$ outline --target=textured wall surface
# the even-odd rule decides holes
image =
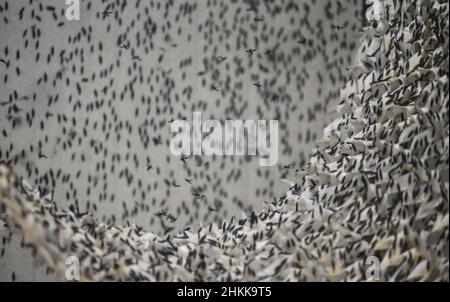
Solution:
[[[185,225],[214,221],[262,209],[263,203],[281,195],[289,187],[279,180],[303,166],[317,140],[322,137],[324,125],[333,119],[329,104],[334,103],[344,82],[345,67],[354,63],[355,47],[360,36],[362,1],[253,1],[127,1],[81,1],[80,21],[67,21],[64,17],[65,1],[12,1],[0,0],[0,105],[0,160],[11,162],[18,174],[53,195],[53,200],[63,208],[75,203],[81,211],[93,211],[96,218],[108,223],[134,223],[160,234],[181,230]],[[189,121],[193,111],[201,111],[204,118],[279,120],[279,161],[275,167],[259,167],[257,157],[191,157],[184,163],[169,152],[169,124],[172,119],[185,118]],[[46,280],[45,269],[33,268],[28,252],[19,248],[21,237],[2,229],[4,255],[0,260],[0,280],[11,280],[14,271],[16,280]],[[175,220],[157,214],[166,210]]]

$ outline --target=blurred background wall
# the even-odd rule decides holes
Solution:
[[[53,193],[53,199],[60,207],[77,206],[82,211],[91,210],[97,218],[109,223],[124,224],[128,222],[142,225],[147,230],[166,235],[181,230],[187,225],[214,222],[262,209],[263,203],[283,194],[288,186],[279,180],[302,167],[322,133],[323,126],[333,118],[334,103],[345,80],[345,68],[353,63],[362,20],[363,0],[315,1],[297,0],[279,1],[80,1],[80,21],[67,21],[64,16],[67,7],[63,0],[34,1],[16,0],[0,0],[0,58],[5,62],[0,64],[0,160],[11,162],[16,172],[44,192]],[[173,136],[169,131],[170,120],[184,118],[190,123],[193,111],[201,111],[204,119],[279,120],[279,161],[274,167],[259,167],[259,157],[192,157],[182,161],[170,153],[169,142]],[[1,229],[0,281],[17,280],[55,280],[54,276],[43,268],[34,267],[28,250],[20,249],[21,237]]]

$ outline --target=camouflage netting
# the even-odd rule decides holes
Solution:
[[[135,225],[120,227],[97,222],[90,213],[82,213],[74,206],[67,210],[58,209],[50,196],[45,196],[14,175],[8,166],[0,165],[0,202],[2,216],[12,230],[21,232],[35,256],[64,277],[66,258],[76,255],[80,260],[82,280],[215,281],[353,281],[367,280],[366,261],[372,255],[380,260],[380,280],[397,281],[415,280],[426,281],[449,280],[448,261],[449,144],[448,51],[448,5],[446,1],[420,1],[375,1],[366,13],[369,24],[361,41],[356,64],[349,68],[350,81],[342,91],[340,103],[335,107],[340,117],[325,128],[324,135],[307,166],[291,178],[292,186],[286,195],[266,206],[263,212],[221,223],[205,225],[198,230],[188,229],[176,236],[159,237]]]

